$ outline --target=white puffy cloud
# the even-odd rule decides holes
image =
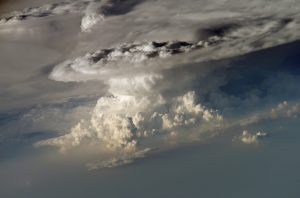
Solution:
[[[97,139],[111,149],[122,148],[129,150],[135,149],[139,141],[143,141],[144,138],[155,135],[161,135],[179,133],[189,133],[189,130],[196,129],[202,132],[221,123],[223,118],[217,111],[207,108],[196,102],[196,96],[194,92],[187,92],[186,94],[174,98],[169,101],[164,100],[159,95],[156,99],[146,97],[140,98],[133,96],[113,96],[100,98],[93,112],[91,119],[82,123],[77,124],[69,133],[63,136],[41,141],[36,144],[37,146],[48,145],[57,146],[64,150],[79,145],[84,138],[88,138]],[[157,103],[151,103],[157,100],[161,101]]]
[[[259,139],[261,139],[267,136],[268,136],[268,134],[264,132],[260,132],[260,131],[254,134],[251,133],[246,130],[244,131],[243,131],[242,135],[239,137],[240,141],[246,144],[251,144],[258,143]]]
[[[87,13],[83,16],[83,17],[81,21],[81,27],[80,25],[82,32],[90,32],[94,25],[95,25],[99,22],[105,20],[103,15],[98,14],[93,12],[89,13],[91,12]]]
[[[284,118],[297,118],[300,112],[300,108],[298,103],[296,102],[291,102],[283,101],[271,108],[263,110],[264,111],[257,112],[251,115],[251,114],[246,117],[239,120],[240,125],[243,126],[249,125],[252,124],[265,120],[275,119]]]
[[[104,14],[99,12],[98,10],[100,9],[99,2],[90,2],[85,11],[81,21],[81,31],[84,32],[89,32],[92,30],[93,26],[97,24],[98,22],[106,20]]]
[[[62,151],[66,151],[80,145],[85,140],[95,142],[99,142],[104,145],[110,150],[122,149],[131,152],[139,148],[139,143],[143,143],[148,138],[157,136],[166,137],[168,141],[173,141],[172,143],[186,139],[190,136],[194,138],[209,134],[213,135],[218,132],[212,130],[219,129],[226,129],[237,125],[246,126],[269,119],[288,118],[295,118],[299,112],[298,103],[289,103],[285,101],[279,104],[274,107],[252,115],[247,114],[245,118],[235,118],[235,120],[227,120],[215,110],[206,107],[197,102],[197,97],[195,92],[191,91],[179,96],[171,98],[166,98],[159,94],[154,96],[148,93],[156,93],[153,89],[154,85],[163,77],[154,75],[144,76],[128,79],[121,78],[120,83],[113,82],[110,87],[111,93],[116,95],[111,96],[101,97],[94,108],[91,117],[80,121],[65,135],[37,142],[34,146],[46,146],[46,145],[59,147]],[[238,139],[243,142],[249,144],[258,142],[260,138],[267,136],[266,132],[258,132],[253,134],[245,130]],[[136,86],[128,86],[132,84]],[[117,79],[112,81],[118,81]]]
[[[73,147],[75,147],[79,145],[83,139],[87,137],[91,137],[92,134],[83,126],[83,123],[79,122],[81,123],[79,123],[71,129],[70,133],[67,134],[63,136],[40,141],[35,143],[34,144],[35,147],[48,146],[54,146],[59,147],[61,152],[65,152],[69,149]]]
[[[298,103],[292,104],[288,103],[287,101],[283,101],[277,105],[277,107],[271,109],[270,113],[269,111],[269,116],[272,118],[284,117],[288,118],[297,117],[297,116],[300,112],[300,108]]]

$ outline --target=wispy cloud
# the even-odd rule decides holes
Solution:
[[[145,148],[147,149],[140,150],[130,154],[126,154],[119,157],[116,157],[108,160],[102,161],[97,161],[86,164],[86,166],[90,171],[105,168],[113,168],[130,164],[134,162],[139,159],[146,157],[150,155],[154,152],[158,150],[154,148]]]

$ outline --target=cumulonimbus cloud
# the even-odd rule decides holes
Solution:
[[[91,80],[98,80],[107,85],[108,91],[106,95],[99,98],[89,117],[78,121],[65,135],[37,142],[35,146],[42,146],[49,145],[58,147],[64,151],[83,144],[84,140],[100,142],[109,149],[122,149],[134,153],[143,148],[143,143],[153,137],[169,137],[183,139],[191,134],[201,135],[205,133],[216,133],[214,129],[235,126],[246,126],[265,119],[272,119],[297,116],[299,109],[297,105],[292,105],[288,102],[284,102],[273,108],[256,114],[248,114],[243,118],[233,121],[227,120],[217,107],[207,105],[199,95],[193,81],[198,79],[201,74],[205,75],[205,70],[196,70],[194,79],[190,76],[177,75],[178,79],[168,80],[165,73],[182,72],[175,67],[190,67],[192,63],[196,63],[203,67],[201,63],[235,56],[294,40],[300,37],[295,33],[299,28],[299,20],[296,15],[287,17],[277,16],[263,17],[236,15],[228,21],[220,21],[221,25],[210,24],[209,20],[206,27],[199,27],[199,31],[207,36],[201,40],[197,39],[184,39],[174,40],[177,38],[168,31],[173,28],[182,34],[181,26],[174,27],[177,22],[169,21],[172,27],[159,26],[153,35],[145,33],[137,40],[132,41],[132,37],[136,36],[141,29],[146,32],[153,30],[153,24],[160,20],[159,16],[144,16],[136,20],[132,19],[144,11],[140,10],[124,20],[129,28],[122,31],[122,38],[130,38],[115,41],[104,47],[97,47],[89,53],[85,52],[74,58],[67,59],[54,67],[49,76],[53,80],[63,82],[83,82]],[[70,1],[33,8],[29,8],[19,12],[14,12],[2,18],[1,24],[7,24],[46,17],[76,13],[82,17],[80,27],[83,32],[91,32],[100,22],[107,23],[109,17],[128,13],[119,7],[123,7],[129,12],[139,1],[120,1],[116,0],[100,1],[87,1]],[[112,166],[124,164],[131,162],[133,158],[127,157],[106,162],[104,166]],[[256,142],[257,134],[249,134],[248,132],[242,135],[246,142]],[[168,39],[158,36],[162,31],[167,32]],[[153,20],[141,27],[139,26],[145,19]],[[119,25],[117,16],[110,26]],[[207,87],[215,85],[209,80]],[[133,159],[143,155],[137,154]],[[193,21],[192,25],[199,25]],[[115,26],[112,30],[119,30]],[[169,40],[169,35],[174,37]]]
[[[71,132],[63,136],[42,141],[35,144],[37,146],[50,145],[57,146],[64,150],[79,145],[84,138],[90,138],[97,139],[105,144],[109,148],[124,148],[128,150],[135,149],[139,141],[143,141],[143,139],[155,135],[171,135],[183,133],[196,128],[200,133],[222,122],[222,116],[216,111],[208,108],[196,102],[196,97],[195,92],[190,92],[166,102],[162,96],[153,97],[155,98],[145,97],[139,98],[135,96],[113,96],[100,98],[96,106],[92,115],[91,120],[81,123],[72,128]]]

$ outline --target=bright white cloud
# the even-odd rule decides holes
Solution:
[[[95,26],[98,22],[106,20],[104,14],[99,11],[102,4],[98,2],[90,2],[85,11],[84,12],[84,16],[82,17],[81,24],[81,31],[84,32],[89,32],[92,30],[93,26]]]
[[[141,66],[141,64],[154,59],[163,59],[178,54],[182,54],[197,50],[212,44],[217,41],[184,42],[186,41],[169,41],[167,42],[156,42],[134,43],[123,44],[114,48],[98,50],[98,51],[92,53],[88,53],[84,56],[69,60],[67,60],[57,65],[50,74],[50,78],[54,80],[67,82],[72,81],[84,81],[96,79],[103,79],[103,76],[115,74],[120,70],[136,70],[146,69],[145,66]],[[148,68],[149,72],[156,68]]]
[[[104,97],[99,99],[90,120],[80,123],[73,128],[70,133],[60,137],[38,142],[35,146],[50,145],[57,146],[64,150],[79,145],[83,138],[90,138],[97,139],[101,142],[105,143],[109,149],[122,148],[129,150],[135,149],[137,145],[138,141],[143,141],[144,138],[155,135],[162,135],[178,133],[188,133],[192,129],[196,129],[200,132],[207,130],[222,122],[222,117],[217,111],[207,108],[196,102],[196,96],[194,92],[189,92],[181,96],[174,98],[169,101],[165,101],[160,95],[156,98],[146,98],[148,97],[139,98],[136,96],[118,96]],[[155,101],[161,101],[156,104]]]
[[[254,134],[251,133],[246,130],[244,131],[243,131],[242,135],[239,137],[240,141],[246,144],[251,144],[258,143],[259,140],[263,138],[268,136],[268,134],[264,132],[260,132],[260,131]]]

